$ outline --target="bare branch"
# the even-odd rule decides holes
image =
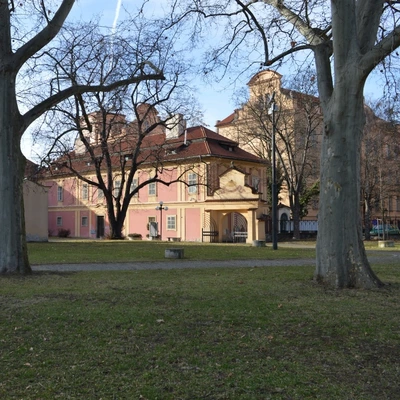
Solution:
[[[400,46],[400,26],[398,26],[390,33],[383,39],[374,46],[372,50],[363,55],[360,61],[360,68],[362,69],[364,80],[372,70],[382,61],[396,49]]]
[[[315,46],[309,45],[298,45],[300,46],[295,46],[286,51],[283,52],[277,56],[272,59],[269,60],[264,63],[265,66],[270,66],[274,64],[280,60],[288,56],[289,55],[299,51],[306,50],[312,50],[316,47]]]
[[[283,4],[282,0],[261,0],[265,3],[273,7],[302,35],[305,37],[309,44],[314,46],[322,43],[327,40],[327,36],[322,33],[324,32],[314,29],[308,24],[297,14]]]
[[[63,1],[54,16],[45,28],[16,51],[13,60],[15,69],[19,70],[24,63],[31,57],[53,40],[55,36],[59,33],[75,2],[75,0],[63,0]]]
[[[358,40],[362,47],[360,48],[362,55],[369,51],[376,41],[376,37],[383,8],[384,0],[370,0],[368,1],[358,1],[356,4],[356,15],[358,23]]]
[[[163,74],[157,69],[155,74],[144,74],[118,81],[108,85],[96,85],[92,86],[88,85],[82,85],[72,86],[53,95],[38,104],[25,114],[23,115],[24,121],[24,126],[27,127],[35,120],[52,107],[71,96],[85,93],[104,92],[109,92],[117,88],[146,80],[164,80],[165,78]]]

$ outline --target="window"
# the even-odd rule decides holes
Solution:
[[[151,182],[153,183],[149,183],[148,188],[148,194],[151,196],[155,196],[156,194],[156,182]]]
[[[87,227],[88,225],[88,218],[87,216],[83,216],[81,220],[81,224],[82,226]]]
[[[167,216],[167,230],[176,230],[176,216],[174,215],[171,215]]]
[[[150,217],[148,217],[147,229],[149,232],[149,236],[150,236],[154,237],[158,235],[158,226],[156,221],[156,217],[152,216]]]
[[[193,194],[197,192],[197,174],[195,173],[189,173],[188,176],[188,192],[191,194]]]
[[[88,185],[87,183],[83,183],[82,188],[82,200],[88,200]]]
[[[131,185],[130,190],[131,193],[137,188],[138,184],[138,179],[136,178],[134,178]],[[136,192],[134,196],[136,197],[138,196],[138,192]]]
[[[101,202],[104,198],[104,193],[102,189],[98,188],[97,189],[97,196],[98,200],[101,200]]]
[[[57,216],[56,221],[57,226],[62,226],[62,217],[58,217]]]
[[[118,196],[120,189],[121,185],[121,181],[120,180],[116,180],[114,184],[113,196],[116,197]]]
[[[57,189],[57,200],[58,202],[62,202],[63,200],[63,188],[62,186],[58,186]]]
[[[254,190],[258,192],[259,190],[260,178],[257,176],[252,176],[252,186],[254,189]]]

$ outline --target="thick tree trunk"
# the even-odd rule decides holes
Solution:
[[[367,259],[362,239],[362,231],[360,201],[360,149],[362,132],[364,124],[363,99],[361,85],[352,84],[351,79],[343,77],[341,82],[338,78],[333,96],[337,97],[330,102],[330,108],[325,109],[325,132],[323,138],[321,158],[321,181],[320,202],[316,268],[315,275],[316,280],[337,288],[370,288],[382,285],[371,269]]]
[[[116,215],[114,213],[114,204],[108,204],[107,206],[108,212],[108,216],[110,227],[110,239],[121,240],[119,239],[124,239],[123,233],[124,223],[126,215],[126,210],[115,211]]]
[[[15,96],[14,87],[15,81],[13,76],[0,69],[0,192],[1,196],[0,217],[0,273],[17,273],[26,274],[31,272],[27,254],[24,218],[23,195],[23,183],[25,163],[25,158],[20,150],[21,118],[15,100]]]

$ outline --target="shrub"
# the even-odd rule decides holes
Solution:
[[[62,228],[58,230],[58,237],[65,238],[69,237],[71,232],[70,231],[69,229],[62,229]]]
[[[142,235],[138,233],[130,233],[129,235],[128,233],[128,238],[134,240],[142,240]]]

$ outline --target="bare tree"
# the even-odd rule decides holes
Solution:
[[[397,158],[400,154],[399,129],[397,124],[378,117],[376,114],[384,116],[382,112],[383,104],[379,101],[376,103],[365,107],[366,117],[366,122],[362,144],[361,159],[361,194],[364,204],[363,208],[364,220],[365,238],[370,240],[370,233],[372,218],[381,219],[382,223],[382,227],[384,227],[390,214],[393,196],[398,194],[397,190],[397,183],[399,178],[397,170]],[[382,229],[383,239],[386,235],[385,229]]]
[[[226,40],[209,52],[205,72],[209,72],[236,65],[241,65],[240,61],[247,61],[248,69],[257,62],[263,66],[278,65],[289,57],[293,57],[300,52],[304,53],[303,59],[298,57],[296,61],[305,65],[304,60],[313,54],[317,74],[319,97],[324,120],[324,129],[321,156],[319,219],[315,280],[339,288],[348,287],[369,288],[383,285],[372,270],[367,259],[362,239],[362,229],[360,207],[360,152],[363,128],[365,123],[363,97],[365,83],[368,77],[377,66],[391,56],[394,64],[396,55],[395,50],[400,46],[400,34],[398,1],[384,0],[336,0],[329,2],[324,1],[272,0],[248,1],[235,0],[218,2],[210,1],[198,2],[189,6],[187,12],[198,16],[197,33],[203,34],[201,20],[215,18],[220,27],[226,20]]]
[[[319,152],[320,134],[322,127],[322,118],[318,99],[311,94],[312,90],[299,83],[303,80],[313,83],[312,75],[308,74],[302,77],[298,76],[288,83],[288,87],[303,89],[304,92],[277,87],[274,80],[269,80],[251,85],[251,96],[243,105],[241,109],[235,110],[236,116],[233,123],[235,138],[243,146],[261,158],[268,160],[267,165],[271,165],[271,144],[273,132],[270,97],[274,91],[277,108],[275,115],[276,150],[278,158],[278,170],[284,185],[280,185],[282,189],[282,198],[287,199],[292,213],[294,228],[294,238],[300,239],[300,221],[307,213],[307,206],[313,196],[318,194],[317,188],[319,168]]]
[[[40,59],[48,55],[52,57],[51,43],[62,28],[75,2],[74,0],[62,0],[55,12],[49,7],[55,3],[46,1],[16,2],[9,0],[0,0],[0,172],[0,191],[2,195],[2,205],[0,213],[1,228],[0,237],[0,273],[27,273],[31,271],[27,254],[23,209],[22,185],[24,173],[25,159],[20,150],[20,141],[23,134],[30,125],[50,108],[72,96],[90,92],[108,92],[120,87],[143,81],[164,79],[163,73],[153,58],[148,58],[146,51],[134,58],[130,65],[125,65],[117,70],[125,69],[125,75],[114,78],[112,73],[106,81],[99,81],[98,76],[94,75],[89,85],[80,83],[78,77],[73,81],[63,81],[56,79],[57,84],[52,84],[54,76],[51,70],[45,70],[45,65],[40,63]],[[32,104],[21,102],[20,96],[27,95],[26,91],[18,91],[20,79],[29,62],[33,73],[41,74],[48,83],[43,91],[46,95]],[[22,16],[29,11],[30,23],[25,25]],[[25,28],[34,26],[30,32],[25,32]],[[37,15],[37,25],[33,19]],[[117,58],[114,62],[119,63]]]
[[[174,64],[171,71],[169,67],[164,69],[166,79],[162,81],[140,82],[128,89],[122,89],[108,93],[96,93],[76,96],[71,100],[61,103],[47,115],[48,130],[44,136],[44,126],[39,127],[38,138],[49,144],[44,160],[50,165],[43,174],[44,179],[72,177],[95,189],[98,204],[105,202],[110,229],[110,238],[115,239],[122,239],[125,219],[132,199],[142,189],[151,183],[159,183],[167,186],[179,182],[187,184],[186,175],[195,167],[184,160],[172,163],[169,156],[170,144],[165,135],[166,131],[184,132],[186,122],[180,115],[198,117],[196,102],[189,96],[192,91],[183,78],[186,68],[178,64]],[[72,66],[73,72],[80,63],[76,61]],[[151,170],[151,175],[144,174],[142,170]],[[125,116],[127,115],[134,119],[130,123]],[[93,75],[91,70],[87,77]],[[176,141],[171,144],[176,146]]]

